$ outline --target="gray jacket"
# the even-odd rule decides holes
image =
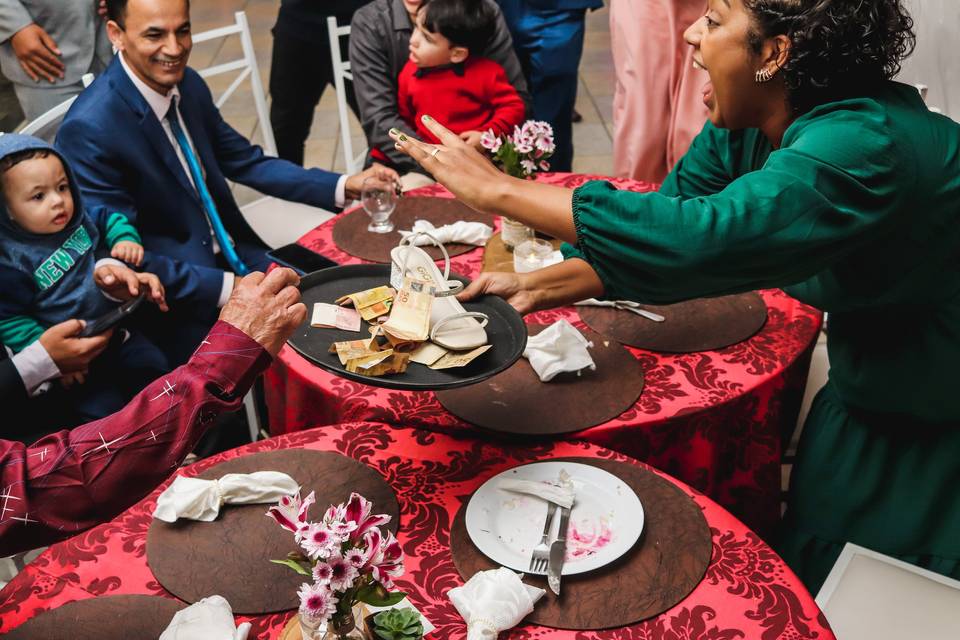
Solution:
[[[401,172],[424,171],[415,161],[395,149],[387,133],[392,127],[413,134],[399,116],[397,99],[399,74],[408,59],[408,47],[412,26],[402,0],[376,0],[356,11],[351,23],[349,51],[354,88],[360,109],[361,122],[369,145],[386,153]],[[509,80],[526,104],[528,113],[531,113],[531,100],[520,64],[514,52],[510,33],[498,6],[491,0],[483,0],[493,7],[497,15],[497,29],[492,41],[482,55],[500,64],[504,69]]]
[[[65,67],[65,78],[57,82],[65,84],[76,84],[91,67],[95,56],[101,59],[105,68],[112,56],[112,48],[106,33],[104,20],[97,13],[98,0],[0,0],[0,69],[5,77],[18,84],[36,85],[21,67],[9,41],[14,34],[33,22],[42,27],[53,39],[62,53],[61,59]],[[41,80],[41,84],[48,84],[46,80]]]

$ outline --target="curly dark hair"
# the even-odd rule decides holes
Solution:
[[[912,20],[902,0],[744,0],[744,4],[753,17],[755,26],[749,37],[749,45],[754,52],[759,53],[764,39],[780,35],[787,35],[792,43],[788,61],[781,70],[787,90],[790,107],[799,115],[820,104],[856,93],[883,80],[889,80],[900,71],[902,60],[913,52],[916,40]]]

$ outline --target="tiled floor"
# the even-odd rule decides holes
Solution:
[[[585,44],[580,71],[581,80],[577,108],[584,120],[574,126],[575,171],[605,174],[612,173],[612,128],[611,117],[614,82],[612,62],[609,46],[608,11],[602,10],[588,14]],[[191,17],[195,33],[221,26],[232,21],[234,12],[242,10],[246,12],[264,86],[268,86],[272,40],[270,30],[275,20],[278,4],[277,0],[193,0]],[[325,93],[317,109],[306,147],[306,165],[342,171],[345,164],[339,143],[339,125],[334,91],[330,88]],[[240,131],[258,141],[257,120],[249,87],[246,83],[222,108],[226,120]],[[237,58],[240,54],[239,39],[232,38],[215,43],[204,43],[196,46],[191,58],[191,66],[200,68]],[[351,114],[351,131],[355,149],[363,148],[365,143],[361,129]],[[232,79],[228,76],[209,82],[216,96],[229,85]],[[244,201],[250,198],[249,194],[238,193],[238,199]]]

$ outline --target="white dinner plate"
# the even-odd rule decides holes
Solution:
[[[611,563],[632,548],[639,538],[643,529],[644,513],[639,498],[625,482],[608,472],[593,466],[570,462],[538,462],[509,469],[487,480],[472,496],[467,506],[466,527],[471,540],[482,553],[498,564],[528,574],[547,574],[529,570],[532,550],[540,541],[547,513],[547,502],[534,496],[501,489],[497,486],[502,479],[529,480],[556,484],[563,469],[572,479],[576,496],[568,527],[566,554],[562,575],[571,575],[590,571]],[[559,509],[554,520],[550,541],[555,538],[559,524]]]

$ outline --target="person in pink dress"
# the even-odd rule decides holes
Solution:
[[[702,100],[702,89],[708,80],[707,73],[693,67],[692,50],[683,39],[684,30],[705,14],[707,7],[707,0],[611,0],[609,4],[611,41],[616,77],[616,85],[613,105],[614,143],[614,171],[617,176],[658,183],[662,182],[679,158],[685,154],[693,138],[700,132],[707,118],[707,109]]]

